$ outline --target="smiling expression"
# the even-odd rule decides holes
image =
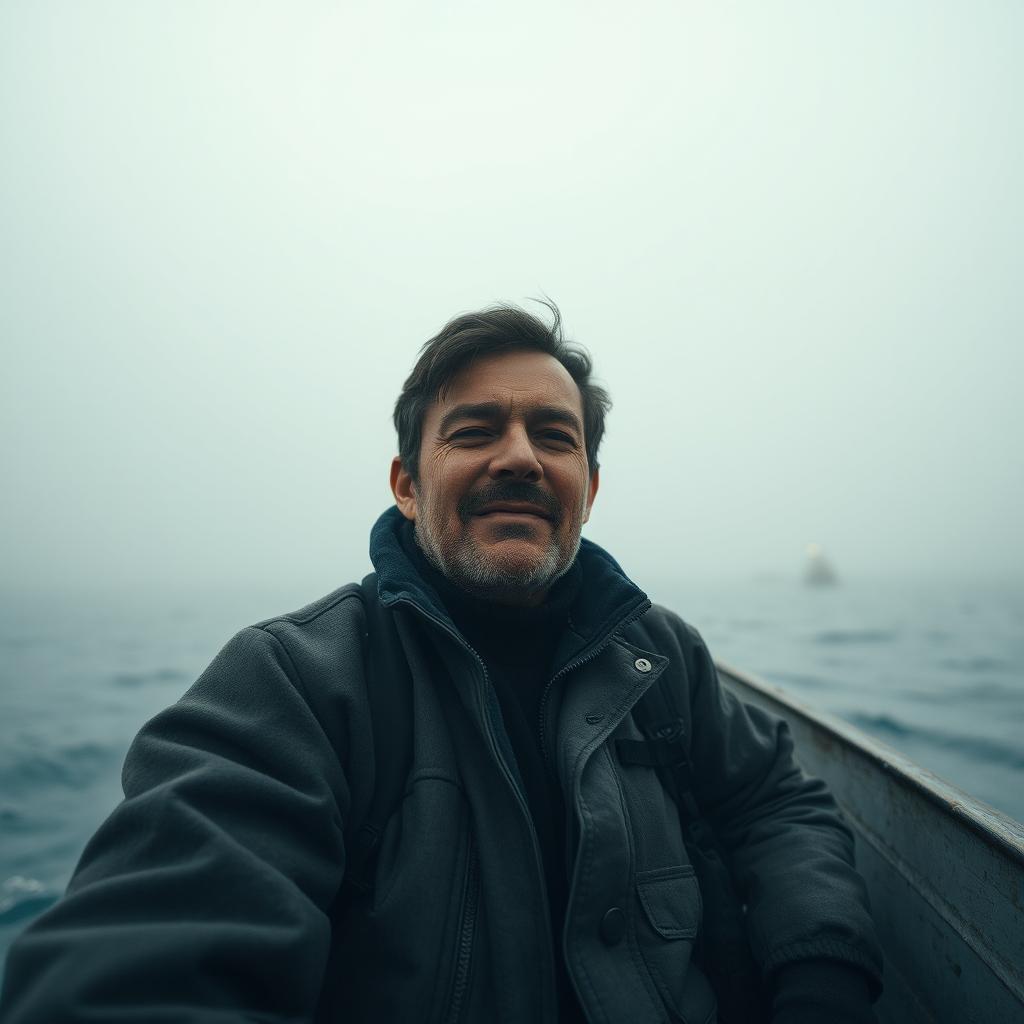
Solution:
[[[514,350],[478,359],[463,369],[428,409],[423,424],[418,481],[413,482],[397,457],[392,464],[391,483],[400,511],[415,523],[417,538],[428,559],[459,587],[486,598],[513,603],[536,604],[571,565],[598,486],[598,473],[590,474],[586,455],[581,396],[568,371],[552,356],[533,350]]]

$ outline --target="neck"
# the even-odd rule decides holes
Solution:
[[[490,604],[513,608],[538,608],[544,604],[551,590],[551,585],[535,590],[510,587],[499,587],[489,588],[483,587],[471,588],[463,587],[444,577],[450,585],[457,588],[468,597]],[[432,567],[436,572],[440,571],[431,562]]]

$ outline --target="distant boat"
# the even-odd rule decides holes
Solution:
[[[822,549],[817,543],[808,544],[803,579],[806,585],[819,587],[824,586],[835,586],[839,582],[837,574],[831,564],[825,557]]]
[[[779,689],[718,662],[722,683],[742,700],[786,718],[796,745],[796,756],[806,770],[828,782],[854,834],[858,868],[866,882],[876,925],[885,954],[884,993],[875,1008],[880,1024],[1009,1024],[1024,1022],[1024,826],[928,772],[900,754],[835,717],[809,709]]]

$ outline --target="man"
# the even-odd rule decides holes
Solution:
[[[718,905],[721,893],[699,890],[677,807],[661,773],[622,751],[647,749],[640,710],[653,686],[672,688],[690,746],[693,793],[729,860],[746,909],[747,933],[779,1024],[872,1021],[881,965],[848,833],[825,789],[794,766],[786,727],[724,694],[700,637],[669,611],[654,607],[605,551],[579,536],[600,488],[597,457],[609,398],[591,379],[590,358],[562,339],[557,309],[551,326],[513,306],[457,317],[425,346],[394,410],[400,451],[390,467],[395,503],[371,531],[372,586],[348,586],[305,608],[238,633],[181,701],[142,729],[123,770],[126,799],[88,845],[66,896],[11,948],[4,1004],[8,1021],[291,1021],[714,1022],[716,949],[704,943],[700,904]],[[387,774],[401,762],[403,777],[363,893],[344,882]],[[381,715],[379,687],[400,683],[412,722],[403,751],[389,750],[388,730],[402,715]],[[637,510],[637,530],[671,528],[653,507]]]

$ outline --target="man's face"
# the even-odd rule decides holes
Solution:
[[[538,603],[551,585],[571,566],[598,486],[597,474],[590,475],[586,456],[581,395],[567,370],[553,357],[536,351],[512,351],[478,359],[457,375],[424,417],[418,482],[413,484],[397,459],[392,467],[392,486],[401,512],[415,522],[417,539],[430,561],[457,585],[470,592],[510,603]]]

